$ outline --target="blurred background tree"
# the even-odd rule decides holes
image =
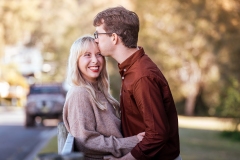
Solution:
[[[140,40],[140,44],[145,45],[146,50],[163,71],[169,81],[171,87],[180,113],[188,115],[222,115],[221,113],[217,113],[216,109],[224,99],[221,99],[227,86],[231,85],[228,78],[233,77],[239,82],[240,71],[240,66],[236,62],[240,55],[240,47],[238,44],[240,40],[240,2],[233,0],[218,1],[212,0],[178,0],[180,1],[171,0],[167,1],[161,0],[151,2],[142,0],[136,3],[136,12],[139,13],[141,25]]]
[[[238,61],[240,57],[240,2],[235,0],[167,0],[151,0],[147,1],[141,0],[124,0],[120,2],[116,0],[104,0],[100,1],[86,0],[51,0],[47,1],[37,0],[33,1],[27,0],[1,0],[0,5],[0,54],[1,70],[4,65],[4,48],[8,45],[14,45],[21,43],[28,47],[37,47],[41,51],[43,58],[43,69],[41,75],[41,82],[64,82],[70,46],[74,40],[85,34],[92,34],[95,30],[92,24],[93,17],[100,11],[109,7],[121,5],[136,12],[139,16],[140,20],[140,26],[139,45],[144,47],[145,52],[153,59],[162,71],[168,80],[177,106],[178,113],[191,116],[195,115],[202,116],[211,116],[240,117],[238,96],[240,95],[239,85],[240,77],[240,66]],[[116,61],[108,57],[108,69],[110,74],[111,90],[115,98],[119,99],[119,90],[121,83]],[[227,112],[231,109],[234,112]]]

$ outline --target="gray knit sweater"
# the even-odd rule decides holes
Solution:
[[[86,160],[91,159],[102,159],[106,155],[112,155],[116,157],[121,157],[130,152],[133,147],[139,142],[136,136],[122,138],[122,135],[120,131],[120,119],[116,115],[115,110],[100,91],[96,91],[96,95],[101,102],[103,104],[107,106],[107,110],[102,110],[97,107],[94,102],[86,88],[82,87],[72,87],[68,92],[63,110],[63,120],[67,129],[75,138],[75,144],[78,151],[84,152],[85,158]]]

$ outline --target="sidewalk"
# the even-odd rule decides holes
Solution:
[[[0,124],[5,125],[16,125],[16,124],[20,125],[24,125],[24,119],[25,121],[24,113],[24,109],[22,107],[10,106],[0,106]]]

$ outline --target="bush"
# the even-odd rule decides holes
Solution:
[[[220,135],[225,138],[229,139],[233,141],[237,141],[240,142],[240,132],[236,131],[223,131],[223,133],[222,131]]]

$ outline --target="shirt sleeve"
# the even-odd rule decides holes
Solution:
[[[111,154],[116,157],[120,157],[130,152],[133,147],[139,142],[136,136],[129,137],[125,138],[119,137],[118,138],[113,135],[111,136],[106,136],[96,131],[96,121],[93,108],[94,104],[90,101],[89,94],[87,91],[79,93],[79,91],[75,91],[69,95],[64,107],[64,123],[68,123],[66,125],[67,130],[75,137],[76,144],[81,151],[87,154],[95,155],[104,155]],[[106,127],[108,126],[103,126]]]
[[[142,141],[135,146],[131,152],[131,153],[135,158],[140,160],[145,159],[150,159],[153,157],[162,149],[169,137],[168,133],[169,129],[169,125],[166,112],[166,109],[163,102],[168,100],[164,98],[163,92],[168,91],[168,85],[163,83],[163,81],[159,83],[159,78],[158,80],[150,77],[142,77],[136,84],[133,93],[137,106],[142,114],[144,123],[146,127],[145,132],[145,136]]]

